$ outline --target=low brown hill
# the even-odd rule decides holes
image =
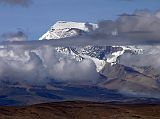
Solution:
[[[0,119],[160,119],[160,105],[147,105],[143,104],[135,105],[117,105],[109,104],[97,103],[78,101],[74,101],[72,102],[65,102],[53,103],[39,104],[30,106],[22,107],[0,107]]]

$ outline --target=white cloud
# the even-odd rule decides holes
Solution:
[[[26,41],[28,39],[26,33],[25,35],[24,31],[20,30],[16,32],[11,32],[3,33],[1,36],[3,40],[8,41]]]
[[[69,59],[64,59],[58,60],[60,59],[56,57],[54,48],[52,47],[47,46],[43,46],[33,50],[27,49],[26,46],[17,47],[15,46],[4,46],[6,47],[0,49],[0,81],[6,81],[22,83],[37,84],[45,85],[45,84],[50,82],[51,80],[55,80],[61,82],[88,82],[93,83],[99,78],[99,74],[96,71],[96,67],[92,60],[87,59],[82,61],[83,62],[79,62]]]

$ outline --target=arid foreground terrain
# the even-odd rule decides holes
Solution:
[[[124,104],[126,105],[110,104],[93,103],[89,102],[76,101],[74,102],[69,102],[51,103],[41,104],[25,107],[0,107],[0,119],[160,119],[160,105],[148,105],[142,104],[132,105]]]

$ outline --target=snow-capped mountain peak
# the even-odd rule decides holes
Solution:
[[[39,40],[48,39],[46,40],[53,39],[58,39],[68,37],[77,36],[75,35],[80,35],[86,32],[89,32],[98,28],[98,25],[97,24],[89,23],[75,22],[59,21],[57,22],[51,27],[49,31],[46,32],[43,36],[39,38]]]
[[[87,59],[91,59],[95,64],[97,66],[97,70],[98,72],[102,70],[106,63],[107,62],[112,64],[116,64],[119,57],[124,54],[124,53],[129,51],[131,53],[140,53],[141,51],[141,49],[139,49],[133,46],[86,46],[84,47],[56,47],[55,49],[57,53],[60,58],[70,58],[80,61],[87,58]],[[41,37],[40,36],[39,40],[61,39],[62,38],[71,37],[75,36],[82,35],[95,30],[98,28],[98,24],[89,23],[71,22],[62,21],[58,21]],[[113,32],[115,32],[114,30]]]

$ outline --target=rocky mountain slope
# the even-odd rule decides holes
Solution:
[[[140,72],[131,67],[128,67],[123,65],[117,64],[111,66],[109,63],[105,65],[105,66],[101,72],[103,75],[107,77],[107,80],[103,82],[100,85],[103,87],[107,87],[105,88],[114,90],[113,89],[117,90],[123,94],[126,94],[131,95],[137,97],[151,97],[160,98],[159,93],[160,95],[160,86],[158,82],[158,77],[151,72],[147,74],[144,72]]]

